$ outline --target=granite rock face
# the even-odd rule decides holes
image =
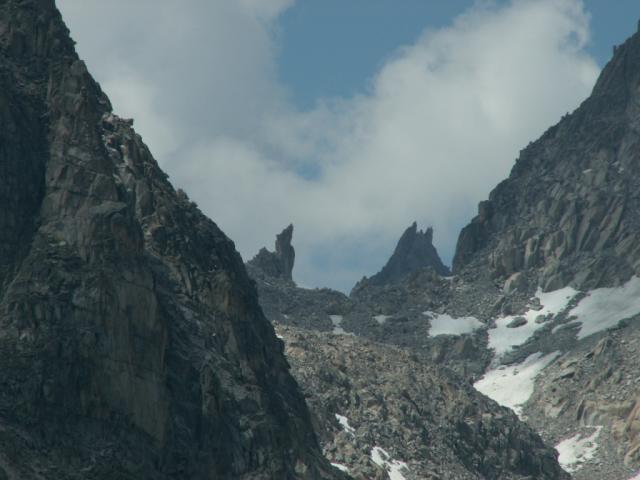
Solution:
[[[291,277],[291,272],[294,266],[295,256],[292,244],[293,226],[291,225],[277,235],[275,252],[270,252],[264,247],[253,259],[246,263],[247,272],[256,283],[259,294],[260,303],[266,315],[270,320],[305,328],[318,329],[327,331],[332,329],[331,315],[342,315],[351,309],[351,303],[348,297],[342,293],[328,288],[314,289],[307,289],[298,287]]]
[[[450,276],[450,271],[442,262],[433,244],[433,230],[430,226],[426,231],[418,230],[415,222],[407,228],[400,238],[392,255],[381,271],[369,278],[365,278],[356,284],[352,292],[356,295],[359,290],[371,285],[380,286],[399,282],[416,271],[427,268],[431,268],[440,276]]]
[[[454,273],[468,269],[489,269],[493,278],[503,281],[518,272],[526,272],[534,288],[539,284],[546,290],[553,290],[568,284],[581,288],[617,285],[640,272],[640,101],[640,34],[636,33],[616,50],[613,58],[603,71],[590,97],[574,112],[567,115],[539,139],[522,151],[509,177],[494,189],[487,200],[480,203],[478,214],[460,235],[453,264]]]
[[[266,248],[262,248],[256,256],[248,263],[248,267],[265,275],[272,278],[277,278],[292,282],[292,272],[295,260],[295,251],[292,245],[293,225],[290,225],[276,236],[275,248],[275,252],[269,252]]]
[[[175,191],[129,122],[112,114],[109,102],[78,56],[53,0],[3,0],[0,4],[0,327],[0,475],[9,479],[75,478],[202,479],[342,478],[321,455],[303,396],[288,371],[281,344],[259,306],[256,292],[231,241],[180,191]]]

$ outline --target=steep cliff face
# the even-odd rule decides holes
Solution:
[[[11,478],[272,478],[338,478],[339,474],[321,456],[302,395],[289,373],[280,343],[258,305],[257,296],[232,242],[179,191],[175,191],[129,122],[112,115],[109,102],[78,57],[53,0],[5,0],[0,3],[0,401],[0,472]]]
[[[640,271],[640,174],[640,105],[639,101],[640,69],[640,34],[636,34],[615,50],[614,57],[602,73],[590,97],[573,113],[566,116],[539,139],[523,150],[509,177],[492,191],[488,200],[481,203],[478,216],[461,232],[454,261],[454,271],[458,273],[470,268],[488,268],[494,278],[505,279],[517,272],[528,272],[534,286],[537,282],[547,291],[570,284],[580,288],[589,288],[620,283]]]

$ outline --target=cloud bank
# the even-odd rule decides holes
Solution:
[[[294,278],[303,285],[349,289],[360,276],[376,272],[386,260],[402,230],[414,220],[435,228],[435,242],[446,261],[451,258],[459,230],[473,216],[477,204],[509,171],[519,151],[588,95],[600,69],[584,50],[589,38],[589,17],[580,0],[515,0],[506,4],[479,3],[441,30],[426,30],[415,44],[401,47],[364,86],[357,97],[319,99],[312,110],[302,111],[290,102],[287,89],[277,77],[279,42],[278,17],[286,8],[295,8],[293,0],[193,0],[186,6],[178,0],[138,1],[58,0],[81,53],[113,102],[117,113],[136,118],[136,127],[169,175],[233,239],[246,260],[262,246],[272,246],[275,234],[292,221],[296,228],[294,240],[298,255]]]

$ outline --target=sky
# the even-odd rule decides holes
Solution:
[[[614,46],[636,31],[640,2],[628,0],[511,0],[489,1],[457,0],[274,0],[57,0],[80,54],[113,103],[116,114],[135,119],[135,126],[176,187],[182,188],[233,240],[246,261],[263,246],[273,248],[275,235],[290,223],[294,223],[295,281],[306,287],[330,286],[347,292],[361,276],[374,274],[386,262],[403,230],[415,220],[423,228],[434,226],[434,242],[446,264],[451,261],[459,231],[476,213],[477,205],[510,170],[521,149],[586,99]]]

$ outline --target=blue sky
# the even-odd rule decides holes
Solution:
[[[451,23],[452,19],[474,3],[468,0],[299,0],[293,7],[284,12],[279,22],[281,52],[278,61],[278,72],[283,82],[290,87],[293,99],[300,108],[310,108],[317,99],[329,96],[350,96],[366,88],[367,82],[376,72],[384,60],[393,54],[399,46],[411,44],[427,28],[440,28]],[[621,43],[636,29],[640,14],[640,3],[636,0],[585,0],[585,5],[591,14],[591,39],[586,48],[602,67],[610,59],[613,45]]]
[[[346,291],[363,275],[373,274],[385,263],[402,231],[415,220],[421,228],[434,226],[434,241],[445,262],[450,262],[460,228],[474,216],[477,205],[510,170],[520,150],[587,97],[612,48],[635,31],[640,12],[640,2],[625,0],[514,0],[493,2],[405,0],[189,0],[57,0],[80,54],[111,99],[117,115],[135,118],[135,127],[176,186],[182,188],[231,237],[246,260],[264,246],[272,247],[276,233],[291,222],[295,225],[296,265],[293,278],[304,286],[329,286]]]

